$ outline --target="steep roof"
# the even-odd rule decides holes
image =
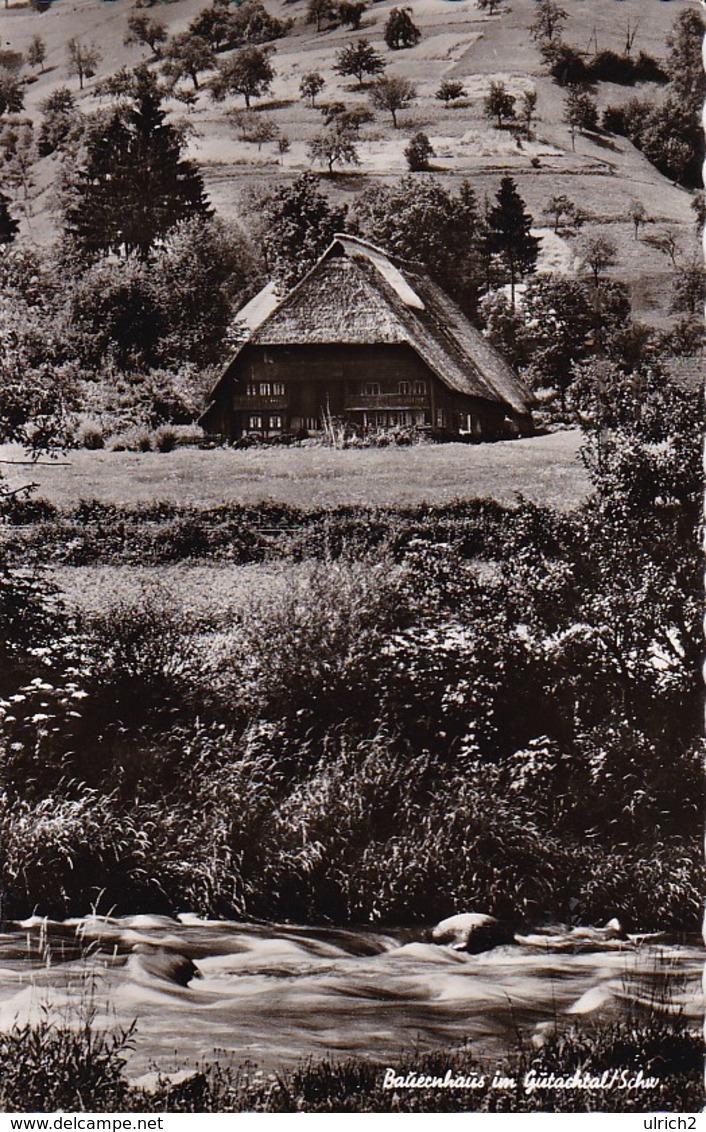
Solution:
[[[340,345],[405,344],[412,348],[443,383],[458,392],[492,401],[502,401],[523,414],[533,398],[502,356],[482,337],[452,300],[426,276],[409,265],[391,259],[384,251],[365,241],[348,235],[336,235],[331,245],[304,278],[279,302],[270,283],[238,315],[248,332],[228,366],[224,377],[245,345]]]

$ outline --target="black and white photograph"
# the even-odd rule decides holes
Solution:
[[[147,1114],[157,1129],[166,1113],[700,1113],[706,1101],[703,1068],[703,449],[705,9],[694,0],[0,0],[0,1113]]]

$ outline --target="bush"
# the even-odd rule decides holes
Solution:
[[[104,448],[105,442],[102,426],[97,422],[89,420],[84,420],[78,427],[74,436],[74,441],[77,446],[91,450],[96,450]]]
[[[408,166],[411,172],[424,171],[430,170],[430,158],[434,156],[434,151],[428,136],[422,132],[417,132],[410,140],[404,151]]]
[[[94,1013],[89,1008],[75,1025],[67,1024],[55,1025],[46,1020],[13,1028],[0,1036],[0,1105],[5,1112],[115,1111],[124,1108],[129,1090],[124,1073],[126,1053],[131,1049],[134,1027],[110,1032],[95,1029]]]
[[[167,425],[163,425],[154,432],[154,447],[156,451],[166,453],[174,450],[177,444],[177,435],[174,429]]]

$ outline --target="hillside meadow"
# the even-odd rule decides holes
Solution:
[[[306,21],[304,3],[273,0],[267,6],[274,15],[294,21],[290,34],[276,42],[274,83],[270,92],[254,103],[254,112],[268,117],[289,143],[289,150],[281,155],[274,141],[263,145],[241,140],[229,114],[242,106],[242,99],[230,98],[220,105],[210,100],[206,73],[190,107],[173,101],[170,112],[185,125],[190,153],[202,170],[211,202],[220,214],[248,222],[246,191],[289,181],[313,167],[307,146],[323,125],[319,112],[299,96],[301,76],[315,70],[326,78],[319,102],[343,101],[350,106],[370,106],[367,88],[334,73],[337,52],[356,37],[364,37],[386,58],[389,74],[413,79],[418,92],[414,103],[401,113],[397,130],[388,116],[379,112],[357,141],[359,164],[323,178],[331,198],[352,204],[359,193],[374,184],[394,181],[407,171],[404,150],[412,133],[426,131],[434,148],[433,171],[451,188],[469,177],[479,196],[493,195],[503,174],[511,174],[534,216],[536,233],[543,238],[539,269],[574,274],[577,258],[572,242],[554,233],[542,213],[552,194],[567,193],[592,215],[588,228],[608,229],[619,250],[619,264],[611,273],[630,284],[636,314],[657,326],[668,320],[669,262],[642,238],[665,223],[676,228],[685,257],[696,251],[689,193],[666,180],[626,138],[579,134],[573,141],[564,117],[564,92],[543,70],[537,48],[528,31],[534,15],[534,0],[514,0],[491,17],[477,8],[474,0],[416,0],[411,9],[423,36],[414,48],[391,52],[385,47],[382,30],[395,0],[379,0],[368,8],[358,31],[343,27],[317,29]],[[0,32],[13,49],[25,50],[38,32],[48,45],[45,70],[32,75],[23,112],[37,123],[41,101],[57,86],[69,84],[82,111],[93,112],[100,104],[93,95],[96,81],[124,66],[132,67],[149,58],[149,49],[123,43],[132,0],[59,0],[43,15],[18,5],[0,10]],[[634,33],[633,49],[664,59],[669,29],[687,2],[643,4],[635,0],[601,0],[595,3],[570,5],[564,38],[588,55],[606,49],[623,52],[628,35]],[[532,89],[538,96],[536,136],[519,144],[507,130],[499,130],[483,116],[483,101],[492,82],[503,82],[516,97]],[[56,181],[61,164],[54,155],[38,162],[23,221],[23,236],[44,245],[56,235]],[[102,54],[98,75],[81,91],[67,70],[65,44],[72,35],[97,44]],[[157,14],[170,33],[183,32],[207,0],[176,0],[159,6]],[[599,108],[622,103],[636,94],[660,97],[659,88],[643,84],[639,89],[600,82],[596,90]],[[448,109],[434,96],[441,80],[462,80],[467,97]],[[649,219],[638,240],[629,218],[630,204],[641,201]]]

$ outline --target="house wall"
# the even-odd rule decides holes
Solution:
[[[406,426],[432,427],[485,439],[502,434],[506,409],[502,405],[455,393],[442,384],[413,350],[405,346],[246,346],[219,387],[215,402],[202,421],[208,431],[234,440],[249,434],[270,436],[282,433],[315,432],[321,429],[324,416],[347,420],[362,430]]]

